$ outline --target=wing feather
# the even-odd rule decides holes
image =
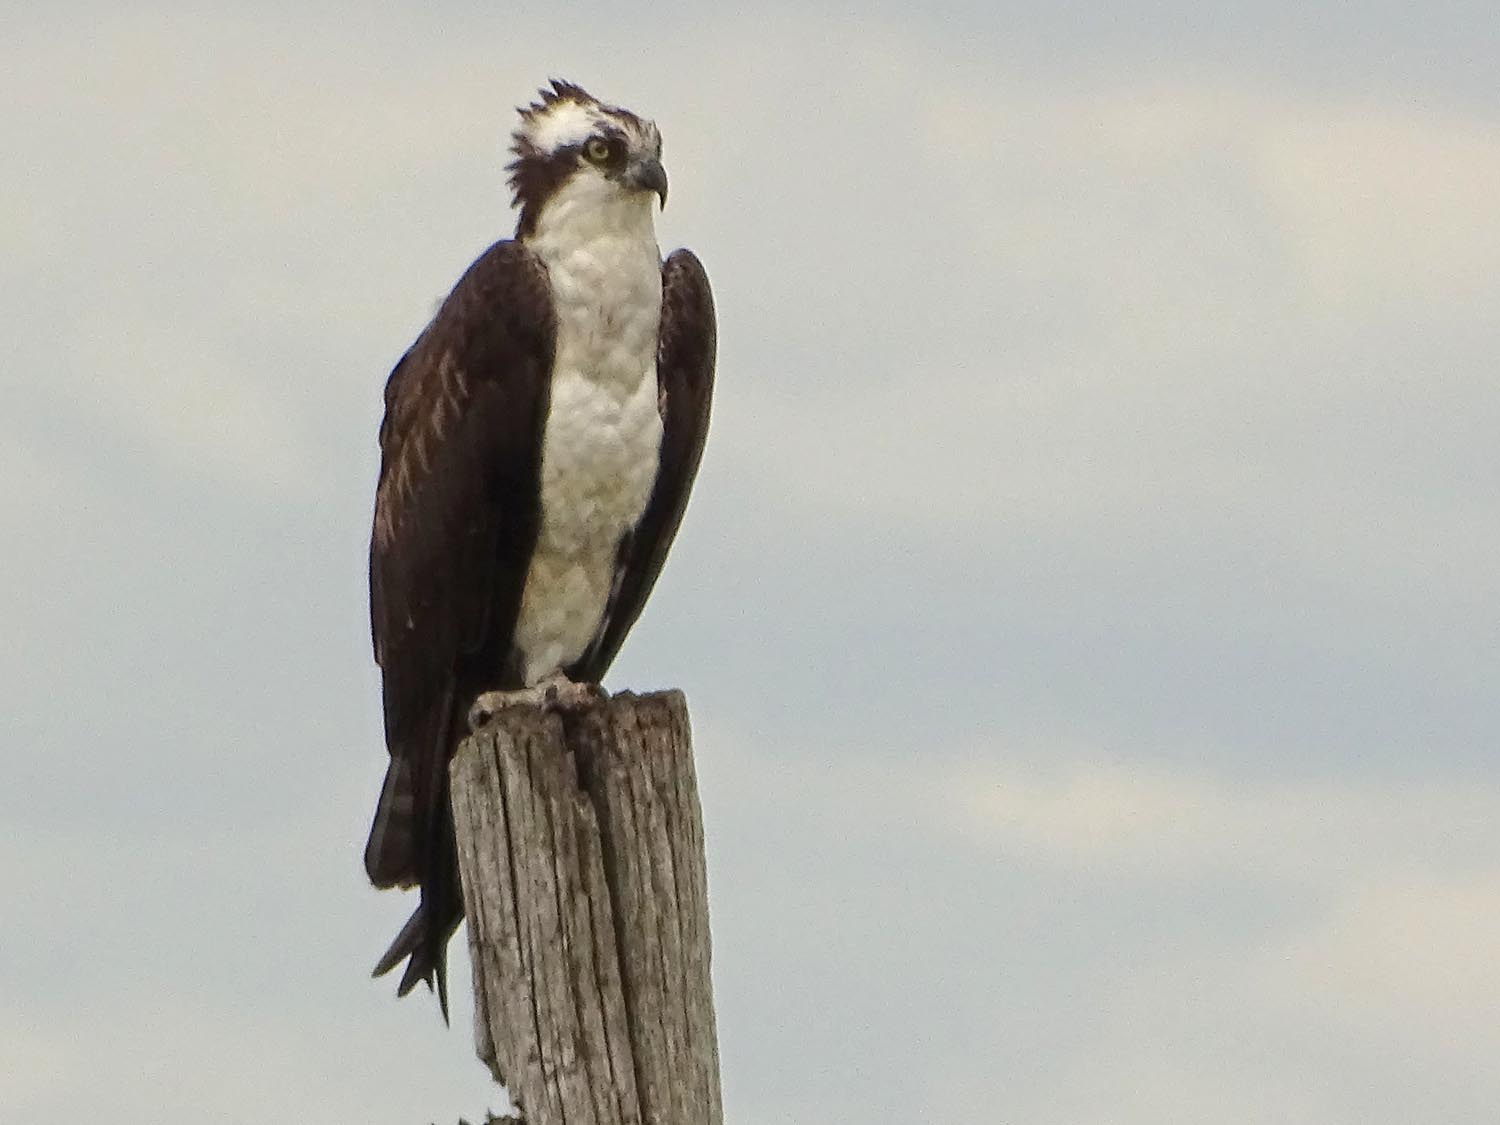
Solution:
[[[412,959],[402,986],[435,974],[442,989],[443,950],[462,909],[452,864],[446,769],[471,693],[498,685],[495,672],[506,662],[537,528],[542,427],[556,333],[545,269],[523,245],[505,241],[490,248],[468,270],[387,381],[370,555],[371,623],[375,657],[381,668],[386,738],[391,761],[364,858],[370,879],[379,886],[421,884],[422,905],[396,944]]]
[[[536,531],[541,419],[545,413],[554,331],[545,270],[527,249],[511,241],[493,246],[470,267],[421,336],[394,369],[387,385],[380,439],[382,455],[370,555],[372,639],[383,674],[388,746],[394,756],[414,752],[404,737],[453,674],[459,658],[484,646],[492,627],[510,633]]]

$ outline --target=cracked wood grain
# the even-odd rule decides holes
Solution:
[[[506,708],[462,744],[450,769],[474,983],[476,1050],[533,1125],[721,1125],[722,1115],[712,991],[703,834],[685,699],[676,691],[639,696],[627,693],[566,714],[526,706]]]

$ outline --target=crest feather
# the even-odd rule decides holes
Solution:
[[[608,109],[579,85],[560,79],[553,79],[550,86],[538,90],[538,99],[528,106],[518,107],[519,121],[512,135],[511,151],[519,159],[550,151],[558,144],[559,135],[578,131],[581,122],[586,122]]]
[[[522,118],[528,120],[547,110],[560,101],[571,101],[583,104],[600,104],[597,100],[580,86],[562,79],[554,78],[550,80],[550,87],[541,87],[538,92],[538,100],[526,107],[518,107],[518,111]]]

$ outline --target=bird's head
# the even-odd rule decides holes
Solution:
[[[549,88],[542,89],[538,101],[519,110],[520,121],[512,136],[513,161],[508,167],[515,205],[521,210],[517,236],[532,234],[549,204],[565,201],[571,205],[637,208],[649,220],[651,194],[658,196],[664,208],[667,195],[667,177],[661,162],[661,136],[655,124],[623,108],[606,105],[576,85],[555,79]]]

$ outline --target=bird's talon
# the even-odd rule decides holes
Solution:
[[[608,695],[600,684],[559,678],[548,683],[545,700],[546,706],[559,711],[584,711],[608,699]]]
[[[467,719],[470,732],[475,732],[487,724],[493,719],[495,712],[482,697],[473,704],[469,710]]]

